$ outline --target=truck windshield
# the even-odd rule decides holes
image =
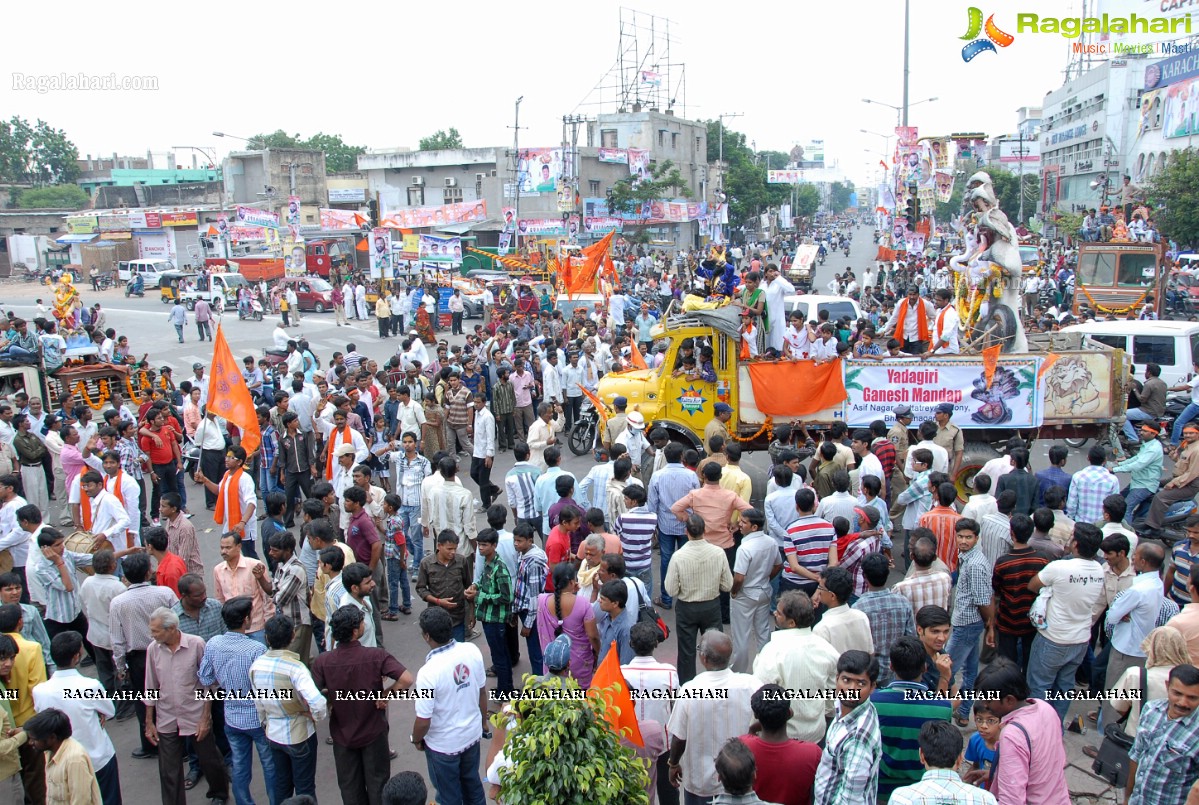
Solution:
[[[1113,253],[1097,252],[1092,252],[1080,256],[1077,278],[1077,283],[1083,285],[1110,286],[1114,284],[1115,279],[1116,257]]]

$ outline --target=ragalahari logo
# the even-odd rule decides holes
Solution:
[[[996,47],[1008,47],[1014,40],[1013,36],[999,29],[994,22],[994,15],[988,16],[984,26],[983,13],[980,8],[970,7],[968,11],[968,30],[960,39],[969,40],[962,50],[962,57],[965,62],[970,62],[979,54],[986,51],[997,52]],[[979,33],[985,33],[985,38],[979,38]]]

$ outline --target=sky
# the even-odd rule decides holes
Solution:
[[[213,130],[244,136],[280,129],[306,136],[323,130],[372,149],[411,146],[438,129],[456,127],[468,147],[511,144],[515,100],[520,97],[521,146],[555,146],[562,138],[562,116],[614,110],[586,104],[614,67],[622,40],[620,0],[565,3],[542,0],[400,4],[361,0],[336,19],[320,14],[321,6],[294,6],[285,13],[270,4],[197,6],[125,0],[119,14],[98,14],[93,4],[67,0],[52,9],[68,25],[55,24],[46,5],[18,2],[5,6],[6,30],[30,34],[6,37],[5,58],[13,79],[0,84],[0,115],[43,120],[65,131],[83,156],[162,154],[177,146],[196,146],[218,155],[240,148],[241,141],[215,138]],[[626,0],[644,27],[670,19],[671,62],[685,66],[685,98],[676,95],[676,113],[696,120],[739,112],[725,121],[762,149],[789,151],[794,143],[823,138],[827,156],[859,183],[874,175],[885,140],[859,130],[893,133],[896,111],[862,101],[863,97],[898,106],[902,100],[903,4],[895,0],[799,3]],[[964,62],[961,54],[971,0],[911,0],[910,122],[925,136],[980,131],[992,136],[1015,131],[1019,106],[1040,106],[1043,96],[1061,85],[1072,41],[1053,34],[1020,35],[1011,45]],[[35,91],[28,76],[64,74],[156,77],[158,90]],[[1013,34],[1017,10],[1066,17],[1081,0],[989,1],[997,24]],[[192,152],[178,147],[176,161],[190,164]],[[663,53],[645,65],[665,72]],[[643,52],[651,37],[642,29],[638,41]],[[676,85],[683,70],[675,65],[671,74]],[[1145,0],[1121,0],[1152,10]]]

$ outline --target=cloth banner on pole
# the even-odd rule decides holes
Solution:
[[[221,327],[218,323],[213,346],[213,356],[209,371],[210,380],[208,405],[217,415],[238,427],[241,432],[241,446],[249,456],[256,451],[262,439],[255,406],[242,374],[242,364],[233,357]]]

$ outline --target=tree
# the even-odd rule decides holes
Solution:
[[[834,213],[839,213],[848,208],[854,190],[854,186],[852,182],[843,183],[841,182],[834,182],[830,188],[829,201],[830,211]]]
[[[16,196],[15,203],[19,209],[64,209],[77,210],[87,207],[90,200],[86,191],[74,184],[60,184],[21,190]]]
[[[64,131],[52,127],[40,118],[33,127],[26,121],[14,115],[8,122],[0,122],[0,181],[21,184],[45,185],[72,182],[79,174],[77,148],[67,137]]]
[[[679,197],[690,198],[692,194],[684,177],[671,160],[660,163],[651,164],[649,168],[649,178],[645,179],[632,175],[623,178],[614,184],[607,194],[608,209],[613,213],[631,217],[636,214],[640,205],[661,199]]]
[[[747,145],[745,135],[723,126],[723,155],[727,168],[723,180],[723,190],[728,198],[730,227],[734,228],[746,224],[750,218],[761,214],[765,209],[787,203],[791,196],[791,186],[783,184],[767,184],[766,158],[769,154],[771,169],[785,168],[788,156],[778,151],[754,151]],[[717,163],[720,158],[721,123],[717,120],[706,121],[708,132],[708,163]]]
[[[819,208],[821,199],[819,192],[811,183],[799,186],[796,195],[796,207],[792,212],[793,216],[804,218],[809,218],[815,215]]]
[[[1149,184],[1148,195],[1155,208],[1154,217],[1163,237],[1174,241],[1187,250],[1199,242],[1199,196],[1194,189],[1199,186],[1199,154],[1192,147],[1171,153],[1164,168],[1160,169]]]
[[[596,695],[590,695],[578,700],[579,685],[574,679],[551,679],[543,682],[529,681],[525,693],[540,694],[545,698],[517,702],[513,704],[520,717],[518,723],[508,734],[504,749],[509,765],[500,769],[500,800],[507,805],[543,805],[547,803],[587,803],[591,805],[647,805],[649,780],[644,766],[631,748],[623,745],[604,719],[604,705]],[[509,716],[496,715],[497,722]]]
[[[255,135],[247,141],[247,149],[256,150],[273,148],[288,149],[316,150],[324,153],[326,160],[326,175],[357,170],[357,156],[366,152],[365,147],[347,145],[340,135],[319,133],[304,140],[299,134],[289,135],[280,129],[272,133]]]
[[[456,128],[452,127],[448,130],[439,130],[433,134],[420,140],[419,150],[424,151],[454,149],[460,149],[464,147],[461,136]]]
[[[999,206],[1015,227],[1019,225],[1020,202],[1019,198],[1020,178],[1018,174],[993,166],[989,166],[984,170],[990,175]],[[958,176],[949,202],[938,202],[934,211],[938,221],[947,222],[954,216],[962,215],[966,176]],[[1036,210],[1039,187],[1039,180],[1035,174],[1025,173],[1023,177],[1024,207],[1026,217]]]

